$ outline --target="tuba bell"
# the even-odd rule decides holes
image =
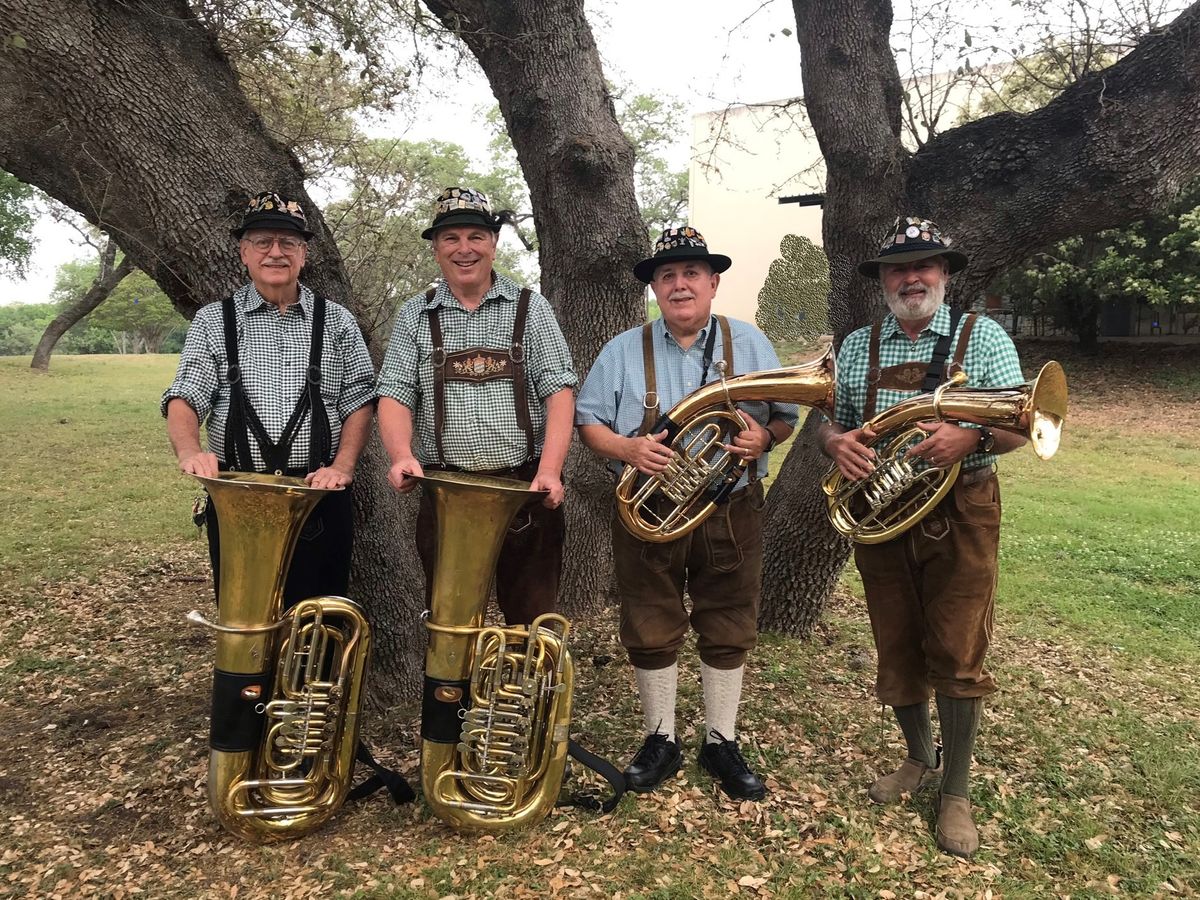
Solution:
[[[483,627],[490,582],[508,525],[523,505],[540,500],[544,493],[529,491],[529,483],[471,473],[428,471],[422,477],[423,489],[431,494],[436,512],[437,550],[430,609],[425,622],[429,632],[422,713],[421,773],[424,797],[436,815],[452,827],[497,832],[536,823],[548,813],[558,798],[566,765],[575,668],[566,644],[569,622],[559,614],[542,614],[528,627]]]
[[[964,422],[1024,435],[1030,439],[1035,455],[1046,461],[1058,450],[1068,406],[1068,393],[1065,375],[1059,362],[1046,362],[1034,382],[1009,388],[964,388],[967,375],[960,370],[933,392],[914,396],[882,412],[863,426],[877,433],[866,445],[876,450],[875,470],[868,477],[858,481],[848,480],[834,464],[822,481],[831,523],[838,532],[856,542],[870,545],[891,540],[918,523],[950,490],[959,473],[961,461],[943,468],[908,459],[908,451],[928,435],[916,423],[931,421]]]
[[[365,675],[371,643],[369,624],[358,606],[346,598],[326,596],[306,598],[281,615],[284,582],[302,525],[326,491],[308,486],[301,478],[224,471],[214,478],[200,477],[218,513],[221,543],[218,622],[209,622],[196,610],[187,615],[190,623],[216,632],[216,657],[213,685],[208,794],[212,810],[225,829],[249,841],[264,842],[304,835],[323,824],[345,801],[353,772]]]
[[[831,419],[834,410],[835,358],[831,345],[819,358],[798,365],[726,378],[723,360],[715,364],[721,380],[704,385],[681,400],[653,426],[649,436],[667,429],[667,443],[675,453],[664,471],[644,478],[636,467],[626,464],[616,487],[617,512],[622,523],[631,534],[645,542],[662,543],[675,540],[691,532],[727,500],[748,467],[748,460],[725,449],[725,444],[746,427],[736,408],[737,402],[764,401],[801,404],[815,408]]]

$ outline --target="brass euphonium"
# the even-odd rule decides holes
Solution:
[[[920,521],[950,490],[959,473],[961,462],[943,468],[908,459],[908,451],[928,435],[916,423],[934,421],[971,423],[1027,436],[1037,457],[1047,460],[1057,452],[1068,407],[1068,389],[1061,364],[1050,360],[1032,383],[1006,388],[964,388],[967,377],[961,370],[933,392],[914,396],[876,415],[866,426],[877,435],[866,444],[876,450],[875,468],[871,475],[859,481],[847,480],[835,464],[822,481],[832,524],[837,531],[859,543],[876,544],[895,538]]]
[[[698,527],[720,505],[725,503],[749,465],[747,459],[724,448],[746,426],[735,408],[738,402],[765,401],[807,405],[832,418],[834,406],[835,358],[830,346],[817,359],[789,367],[748,373],[726,379],[723,361],[716,364],[721,380],[704,385],[684,398],[656,423],[647,437],[667,430],[666,442],[675,453],[664,471],[643,479],[636,467],[626,464],[616,487],[617,512],[622,523],[629,532],[643,541],[661,543],[676,540]]]
[[[482,626],[492,574],[509,524],[520,508],[545,496],[529,490],[529,483],[474,474],[430,471],[423,476],[423,489],[431,494],[436,512],[437,554],[427,626],[429,631],[422,716],[422,787],[427,803],[442,820],[454,827],[492,831],[509,830],[537,822],[548,813],[559,795],[567,758],[574,669],[565,641],[570,624],[558,614],[541,615],[527,628]]]
[[[216,632],[216,658],[213,686],[208,793],[213,812],[227,830],[248,840],[262,842],[301,836],[320,826],[341,806],[349,789],[355,758],[365,675],[370,649],[370,628],[359,606],[344,597],[326,596],[307,598],[282,614],[283,587],[302,524],[327,490],[312,488],[299,478],[225,471],[214,478],[199,477],[216,509],[220,526],[219,622],[209,622],[196,610],[188,614],[189,622]]]

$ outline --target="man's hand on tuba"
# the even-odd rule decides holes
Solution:
[[[668,433],[666,429],[654,435],[640,436],[626,439],[625,453],[622,458],[624,462],[635,467],[640,472],[647,475],[654,475],[663,471],[675,453],[671,448],[663,443]]]
[[[979,429],[964,427],[952,422],[918,422],[918,427],[930,434],[908,451],[908,456],[920,458],[939,468],[949,467],[962,460],[975,449],[979,441]]]
[[[839,426],[825,424],[825,453],[830,457],[846,479],[853,481],[858,481],[870,476],[875,468],[876,452],[867,444],[877,438],[877,433],[867,427],[847,430],[839,430]]]

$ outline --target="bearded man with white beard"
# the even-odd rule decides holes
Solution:
[[[954,422],[920,423],[928,435],[907,453],[942,469],[963,462],[957,482],[932,511],[908,531],[880,544],[855,544],[855,561],[862,577],[878,659],[875,689],[879,702],[892,707],[907,745],[907,757],[898,769],[877,779],[867,791],[872,802],[889,805],[940,781],[936,838],[940,850],[969,858],[980,846],[969,803],[969,772],[984,697],[996,691],[995,679],[983,667],[992,629],[1000,515],[996,458],[1026,443],[1022,436]],[[929,392],[959,370],[966,372],[969,387],[1007,387],[1024,381],[1015,348],[1008,334],[994,321],[952,309],[943,302],[948,279],[967,265],[968,260],[928,218],[914,216],[898,218],[876,257],[857,266],[860,274],[879,281],[890,313],[879,322],[853,332],[843,343],[838,356],[835,421],[822,426],[820,437],[824,451],[849,480],[865,479],[874,471],[875,451],[868,445],[877,435],[864,425],[878,413],[920,392]],[[944,752],[941,761],[933,743],[929,696],[936,697]]]

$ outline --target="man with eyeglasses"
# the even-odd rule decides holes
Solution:
[[[347,594],[353,536],[352,484],[357,460],[369,433],[375,401],[374,370],[358,325],[345,307],[317,295],[299,281],[311,233],[299,202],[265,191],[251,199],[234,234],[251,280],[227,299],[201,307],[190,326],[174,381],[164,394],[160,406],[182,472],[213,477],[220,470],[254,471],[303,477],[311,486],[336,490],[325,496],[305,522],[284,589],[285,609],[306,596]],[[219,581],[219,525],[212,503],[203,511],[216,585]],[[206,423],[207,449],[200,443],[199,422]]]

